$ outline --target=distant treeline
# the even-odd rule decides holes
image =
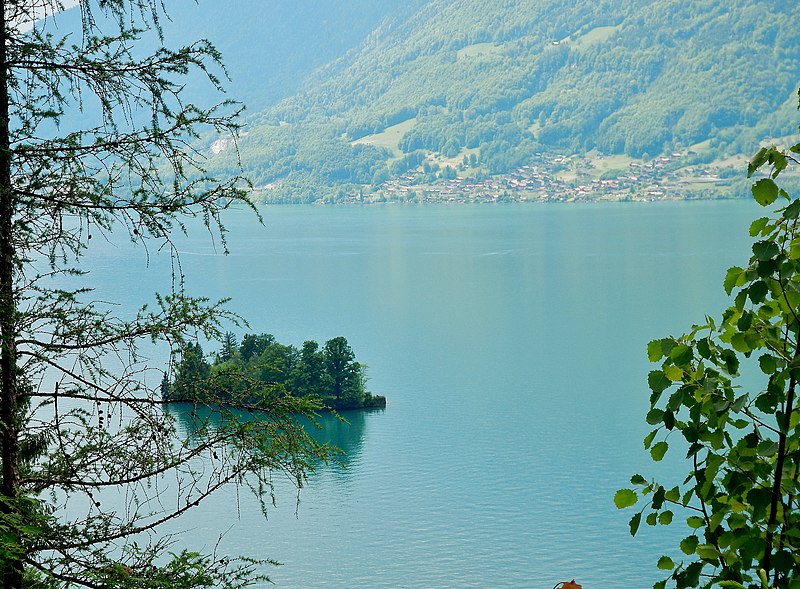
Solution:
[[[225,333],[221,347],[209,363],[199,343],[187,345],[175,362],[174,378],[170,380],[166,375],[162,384],[162,397],[169,401],[228,401],[236,399],[258,404],[259,397],[285,394],[319,399],[325,407],[339,409],[385,407],[385,397],[373,395],[366,390],[366,366],[356,361],[355,354],[345,338],[340,336],[327,341],[322,347],[315,341],[308,340],[299,348],[277,342],[272,334],[246,334],[239,343],[233,333]]]

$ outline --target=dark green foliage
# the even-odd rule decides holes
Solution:
[[[326,368],[324,355],[316,341],[305,341],[301,349],[299,357],[290,376],[289,390],[298,395],[302,396],[311,395],[321,397],[331,390],[331,380]]]
[[[205,398],[208,392],[211,368],[204,356],[203,351],[199,343],[190,343],[182,349],[176,368],[174,381],[168,387],[169,395],[167,399],[172,397],[179,398]]]
[[[238,343],[235,336],[232,332],[226,332],[223,336],[222,345],[219,355],[220,361],[227,361],[232,359],[237,352],[238,347]]]
[[[362,366],[355,361],[355,355],[345,338],[340,336],[326,342],[323,351],[323,357],[328,374],[332,383],[332,392],[337,401],[349,404],[357,404],[361,401],[364,394],[363,385]]]
[[[774,180],[800,152],[798,144],[785,151],[772,147],[760,150],[750,162],[750,175],[766,167],[770,174],[753,184],[753,198],[764,207],[781,203],[773,215],[754,220],[749,233],[755,240],[748,266],[728,269],[723,287],[733,301],[718,323],[709,318],[686,335],[651,341],[647,348],[649,360],[662,363],[648,378],[651,395],[647,423],[655,427],[643,442],[656,462],[670,452],[686,453],[689,471],[684,481],[674,486],[647,480],[639,474],[630,479],[634,489],[620,489],[613,499],[619,509],[643,503],[630,522],[631,534],[636,534],[643,519],[651,526],[672,524],[674,516],[689,527],[688,534],[680,544],[681,560],[662,557],[657,566],[673,574],[655,587],[709,587],[794,589],[800,585],[800,414],[797,392],[800,364],[800,201],[779,188]],[[762,384],[749,391],[737,383],[742,370],[760,371]]]
[[[221,353],[216,355],[216,359],[210,366],[204,358],[199,344],[190,345],[180,353],[176,363],[174,380],[161,388],[169,392],[165,400],[182,401],[242,399],[249,403],[258,404],[264,396],[268,398],[276,394],[319,399],[328,407],[339,409],[383,406],[385,400],[366,391],[366,367],[356,361],[354,352],[345,338],[340,336],[327,341],[321,349],[316,341],[306,341],[300,350],[291,345],[280,344],[271,334],[247,334],[228,360],[223,360]]]
[[[247,334],[243,337],[239,352],[239,356],[242,361],[247,362],[251,360],[251,358],[260,356],[275,340],[271,334],[261,334],[259,335]]]

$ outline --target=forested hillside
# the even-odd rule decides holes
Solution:
[[[170,48],[208,38],[220,52],[230,78],[225,84],[229,97],[245,103],[249,111],[257,111],[295,93],[312,71],[343,55],[356,46],[386,17],[416,5],[420,0],[394,0],[390,1],[354,0],[321,3],[316,0],[198,0],[165,0],[164,5],[170,18],[160,19],[165,42]],[[80,24],[80,10],[72,7],[44,24],[57,35],[70,34],[70,41],[75,43]],[[196,73],[186,91],[186,98],[201,101],[218,100],[220,95],[211,95],[211,87],[196,84],[204,78]],[[150,45],[161,44],[156,33],[145,37]]]
[[[290,200],[312,200],[319,195],[319,185],[340,186],[339,196],[378,189],[410,169],[426,174],[423,183],[441,177],[447,165],[469,178],[509,172],[547,155],[598,152],[645,160],[674,153],[689,154],[696,163],[749,152],[762,140],[793,130],[798,77],[796,62],[800,41],[797,26],[800,6],[741,0],[700,0],[696,2],[628,0],[564,3],[547,0],[428,0],[388,15],[359,45],[308,77],[299,92],[252,117],[240,147],[243,162],[257,183]],[[234,166],[233,153],[222,151],[214,161],[218,167]]]
[[[209,84],[189,96],[205,103],[227,97],[247,103],[247,119],[238,152],[221,137],[204,137],[200,149],[209,155],[208,169],[219,174],[237,173],[240,161],[256,185],[258,199],[289,202],[325,200],[463,198],[463,191],[489,199],[543,197],[593,198],[597,191],[616,199],[644,193],[650,198],[678,193],[707,194],[709,187],[729,189],[726,177],[739,175],[738,161],[764,141],[790,133],[796,126],[797,55],[800,49],[800,5],[752,0],[579,0],[569,3],[543,0],[355,0],[322,3],[315,0],[234,0],[226,2],[168,0],[164,34],[171,44],[207,38],[217,46],[230,75],[227,96],[211,96]],[[80,15],[73,9],[58,16],[58,32],[74,29]],[[66,113],[61,126],[82,125],[81,115]],[[462,183],[445,191],[429,188],[445,182]]]

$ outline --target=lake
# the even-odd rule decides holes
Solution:
[[[389,398],[385,411],[345,414],[351,425],[324,420],[325,434],[348,451],[347,469],[325,465],[313,474],[298,503],[290,485],[279,485],[278,507],[264,520],[246,491],[221,493],[182,522],[187,547],[211,550],[222,532],[222,550],[283,562],[268,573],[279,588],[544,588],[574,578],[586,588],[648,587],[661,576],[654,565],[661,554],[679,555],[676,539],[686,534],[679,523],[631,539],[627,522],[633,512],[615,510],[612,497],[634,472],[657,472],[641,444],[648,395],[646,345],[653,338],[682,333],[707,314],[718,316],[726,302],[721,282],[729,265],[747,263],[750,244],[746,229],[760,209],[749,201],[633,204],[467,206],[280,207],[263,209],[265,227],[241,211],[227,216],[231,254],[223,257],[201,230],[178,242],[190,291],[213,298],[232,297],[231,307],[247,318],[253,332],[269,332],[286,344],[345,335],[360,361],[368,364],[368,389]],[[143,292],[156,291],[165,264],[155,259],[145,275],[143,253],[105,247],[92,254],[93,277],[110,295],[127,302],[142,293],[142,276],[154,276]],[[687,468],[677,460],[667,460],[660,472],[681,479]]]

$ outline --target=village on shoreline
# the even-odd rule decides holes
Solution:
[[[348,196],[343,202],[487,203],[512,202],[652,201],[661,200],[684,200],[690,198],[723,198],[731,196],[737,180],[745,177],[746,159],[736,167],[729,161],[725,165],[703,164],[684,165],[686,158],[680,152],[646,161],[629,161],[626,169],[603,169],[604,156],[591,157],[537,154],[536,160],[507,174],[485,177],[480,174],[462,174],[470,171],[462,165],[456,174],[440,165],[440,178],[433,182],[426,181],[426,174],[419,170],[409,171],[399,178],[386,181],[374,193]]]
[[[447,159],[430,154],[419,167],[407,171],[398,177],[384,180],[379,185],[363,185],[315,186],[316,198],[295,194],[287,199],[283,180],[255,188],[253,195],[254,201],[266,204],[313,203],[318,205],[335,204],[370,204],[393,203],[430,204],[586,202],[640,202],[680,200],[737,198],[749,195],[750,182],[746,176],[747,159],[743,156],[708,162],[690,150],[687,154],[677,152],[647,160],[640,160],[618,155],[607,156],[596,152],[584,155],[566,155],[537,153],[533,160],[509,173],[491,175],[475,160],[468,157]]]

